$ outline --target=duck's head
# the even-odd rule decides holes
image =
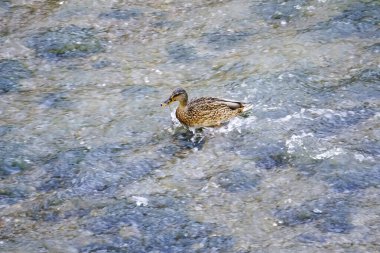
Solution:
[[[163,107],[166,106],[170,104],[175,101],[179,101],[181,105],[185,105],[187,104],[188,96],[186,91],[182,88],[176,88],[172,93],[170,97],[160,105]]]

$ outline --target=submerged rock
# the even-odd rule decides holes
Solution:
[[[6,10],[9,10],[11,6],[11,1],[9,0],[1,0],[0,3],[0,8],[2,8]]]
[[[17,159],[5,159],[2,161],[0,161],[0,178],[11,175],[19,173],[27,169],[28,168],[28,164],[25,161]]]
[[[4,136],[5,135],[9,132],[11,131],[12,127],[8,125],[0,125],[0,137]]]
[[[238,154],[246,159],[250,159],[254,160],[257,167],[265,169],[269,169],[278,168],[287,165],[288,156],[286,146],[283,144],[268,144],[264,143],[262,144],[253,146],[247,145],[237,149]]]
[[[6,204],[8,205],[13,204],[22,199],[26,198],[28,194],[25,189],[22,189],[19,185],[18,187],[12,186],[4,186],[6,187],[1,186],[0,189],[0,205],[4,205]]]
[[[30,163],[32,159],[25,155],[24,154],[25,146],[18,143],[14,143],[9,141],[4,141],[0,138],[0,180],[15,174],[20,174],[24,171],[30,169]],[[5,127],[5,131],[9,131],[10,128]]]
[[[296,226],[308,223],[312,223],[316,227],[322,232],[344,233],[348,233],[353,227],[350,221],[350,211],[348,201],[344,199],[321,199],[304,203],[300,206],[290,208],[280,209],[275,212],[275,217],[285,226]]]
[[[323,137],[332,135],[340,133],[342,129],[356,125],[374,116],[375,114],[375,110],[371,108],[361,107],[353,108],[343,111],[337,111],[333,113],[327,113],[319,117],[310,123],[310,128],[317,137]]]
[[[155,169],[159,168],[161,164],[155,160],[146,158],[147,159],[141,159],[129,164],[124,168],[126,172],[125,175],[123,182],[128,183],[138,180],[142,178],[150,173]]]
[[[26,68],[22,63],[16,60],[6,59],[2,59],[4,60],[0,60],[0,94],[8,92],[17,89],[18,83],[19,80],[31,77],[31,71]]]
[[[270,23],[279,23],[282,21],[288,22],[295,17],[299,16],[301,12],[301,8],[306,6],[311,0],[289,0],[285,1],[271,0],[269,1],[265,1],[260,4],[251,6],[251,10],[255,13],[263,17],[263,19]]]
[[[157,92],[157,89],[154,87],[146,85],[134,85],[132,86],[131,86],[122,90],[121,93],[125,98],[130,99],[139,99],[152,95],[152,94]]]
[[[194,149],[201,150],[203,147],[206,141],[206,137],[202,136],[202,134],[200,133],[194,133],[186,128],[182,128],[181,130],[176,132],[172,137],[173,141],[181,151],[192,149]],[[200,130],[195,130],[198,131],[202,131]]]
[[[112,62],[107,60],[100,60],[92,64],[92,67],[96,69],[102,69],[112,65]]]
[[[69,188],[73,186],[73,180],[78,177],[78,164],[83,161],[88,151],[86,148],[76,148],[63,152],[59,153],[55,156],[47,161],[45,165],[43,166],[47,173],[44,180],[40,184],[37,190],[44,191],[48,191],[60,189],[64,189]]]
[[[325,177],[325,179],[333,188],[339,192],[350,192],[368,188],[371,187],[378,187],[380,184],[380,168],[365,169],[361,169],[357,168],[356,170],[343,171],[339,171],[331,175]]]
[[[216,50],[222,50],[227,49],[245,40],[250,36],[254,35],[254,33],[242,32],[217,31],[216,32],[206,33],[205,32],[202,36],[202,41],[206,43]]]
[[[299,242],[306,243],[322,243],[326,242],[326,238],[309,233],[305,233],[298,236],[297,235],[297,239]]]
[[[114,194],[120,185],[127,185],[139,180],[147,176],[154,170],[160,167],[163,163],[155,157],[149,158],[130,157],[134,150],[130,145],[124,144],[109,144],[90,150],[84,147],[69,150],[59,153],[47,161],[43,167],[47,173],[37,190],[44,191],[61,190],[66,192],[68,196],[84,196],[98,192],[102,192],[103,195]]]
[[[260,181],[260,176],[250,175],[239,170],[231,170],[233,171],[229,171],[220,173],[216,176],[216,180],[218,184],[219,185],[226,190],[230,192],[235,192],[248,191],[253,189],[256,188]]]
[[[345,10],[339,15],[325,22],[321,22],[314,27],[310,28],[310,31],[316,36],[321,39],[327,39],[325,40],[340,38],[345,38],[350,37],[357,36],[361,38],[380,38],[380,30],[378,26],[380,19],[380,9],[378,4],[375,0],[373,3],[356,3],[352,4],[349,8]]]
[[[103,250],[137,252],[210,252],[210,250],[221,252],[229,251],[233,245],[232,238],[225,236],[220,236],[216,235],[216,226],[212,224],[199,222],[192,220],[183,213],[183,200],[166,197],[166,201],[163,197],[151,196],[149,203],[158,203],[152,205],[136,207],[135,203],[121,203],[111,206],[105,207],[101,216],[88,218],[84,225],[86,229],[90,230],[95,234],[107,240],[103,243],[90,244],[81,249],[81,252],[95,252]],[[165,203],[165,206],[159,203]]]
[[[369,82],[375,84],[379,84],[380,82],[380,69],[376,68],[378,69],[364,69],[361,71],[352,76],[350,79],[342,81],[345,83],[360,82]]]
[[[68,99],[68,98],[67,94],[63,93],[50,93],[46,95],[41,99],[40,104],[45,107],[52,108],[57,108],[68,107],[72,104]]]
[[[103,41],[96,37],[94,29],[88,28],[84,28],[73,25],[65,27],[53,28],[33,36],[27,40],[27,46],[34,49],[39,57],[50,59],[56,59],[80,57],[86,57],[90,55],[104,51],[104,45]]]
[[[195,60],[197,57],[194,47],[190,46],[186,46],[182,44],[176,43],[171,43],[166,46],[166,50],[170,58],[177,62],[189,62]]]
[[[378,53],[376,54],[380,53],[380,43],[376,43],[370,46],[369,46],[365,48],[371,52],[376,53]]]
[[[353,148],[355,150],[360,153],[362,153],[370,155],[374,157],[380,156],[380,144],[378,140],[374,139],[372,140],[363,140],[359,142],[355,140],[355,144]]]
[[[138,9],[129,9],[127,10],[114,10],[110,12],[103,13],[98,16],[101,18],[110,18],[122,20],[127,20],[140,17],[144,15],[142,11]]]

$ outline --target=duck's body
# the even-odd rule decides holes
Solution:
[[[179,101],[179,105],[176,111],[176,116],[179,121],[183,124],[189,127],[213,127],[218,126],[252,107],[251,105],[246,103],[217,98],[209,97],[203,97],[192,100],[188,102],[188,96],[185,90],[181,88],[177,88],[172,94],[169,99],[164,102],[161,106],[167,105],[175,101]]]

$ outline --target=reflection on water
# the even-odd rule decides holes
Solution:
[[[379,27],[380,7],[378,1],[317,0],[261,1],[195,1],[80,1],[0,1],[0,226],[1,252],[312,252],[340,251],[379,252],[379,164]],[[186,129],[174,117],[174,108],[162,109],[159,104],[178,86],[184,87],[192,97],[211,96],[240,100],[255,104],[251,111],[218,128]]]

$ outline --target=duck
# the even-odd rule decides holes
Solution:
[[[254,106],[248,103],[212,97],[202,97],[189,100],[189,97],[186,91],[182,88],[175,88],[169,98],[162,103],[161,107],[167,106],[176,101],[179,102],[176,112],[176,118],[184,125],[188,127],[198,128],[207,127],[217,127],[222,125],[231,119],[252,108]]]

